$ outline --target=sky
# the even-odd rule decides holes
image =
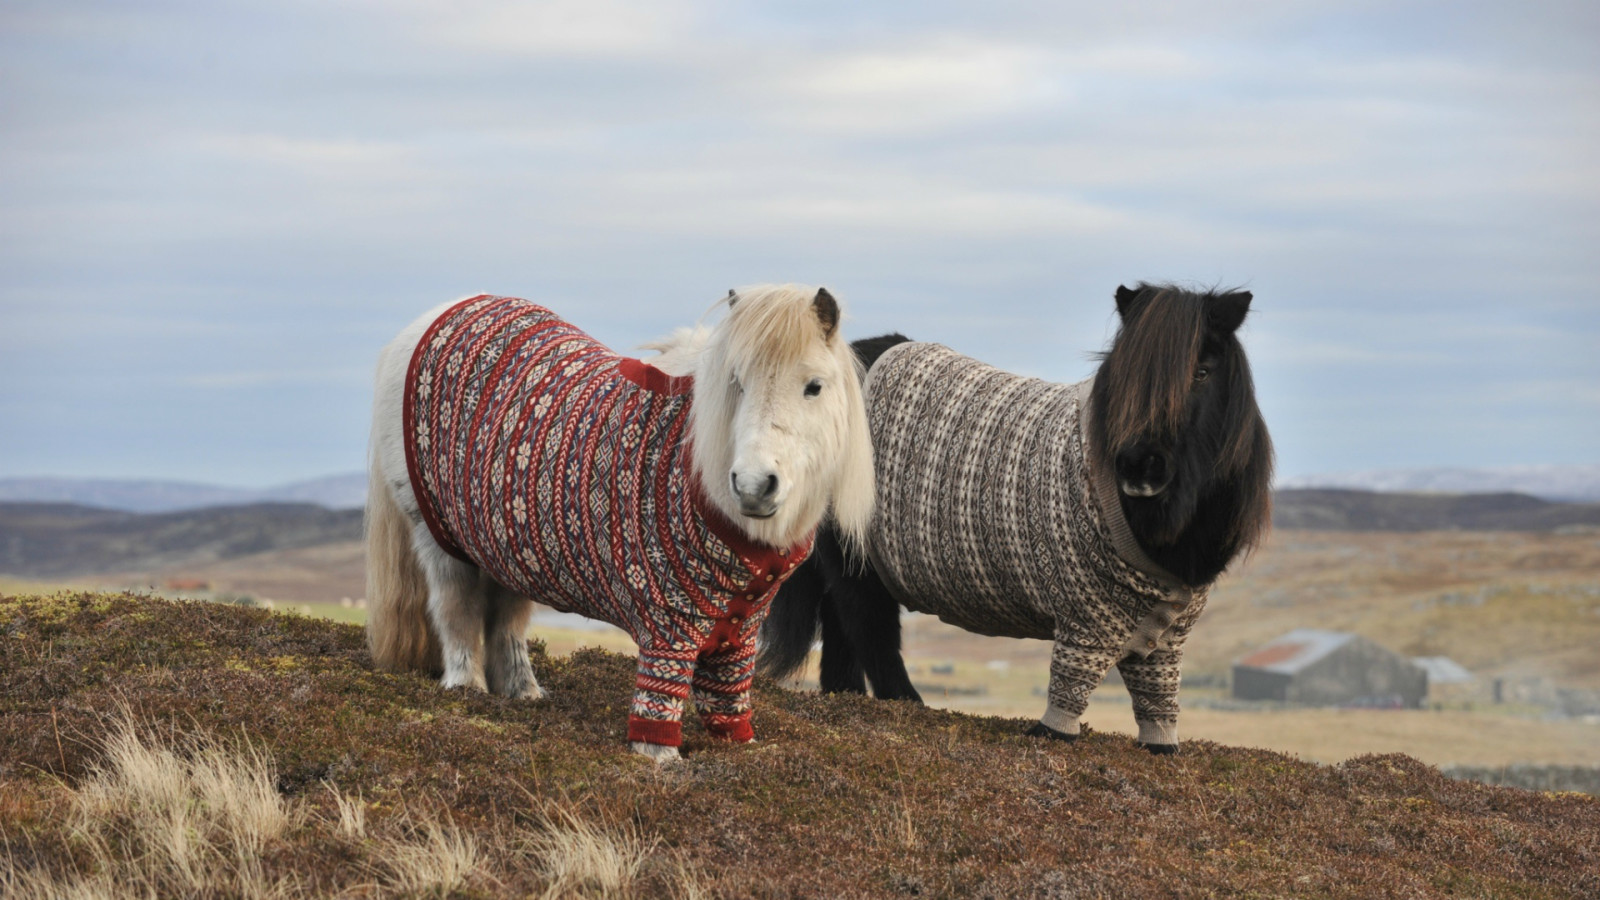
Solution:
[[[1242,334],[1284,477],[1367,468],[1600,462],[1600,6],[1592,2],[1362,2],[730,3],[681,0],[583,0],[552,2],[96,2],[6,0],[0,25],[0,476],[162,477],[256,487],[363,468],[372,370],[378,349],[416,315],[443,301],[484,291],[537,299],[621,351],[693,321],[731,286],[787,280],[828,286],[846,304],[850,337],[900,330],[1017,371],[1067,382],[1087,377],[1115,328],[1114,288],[1141,280],[1249,287],[1256,299]]]

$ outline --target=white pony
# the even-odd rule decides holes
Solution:
[[[846,538],[861,539],[873,510],[873,464],[856,357],[839,330],[840,308],[828,291],[786,284],[729,291],[726,315],[712,328],[683,329],[656,345],[655,365],[618,356],[554,314],[527,301],[483,295],[436,308],[409,325],[381,353],[376,382],[367,520],[369,645],[380,668],[437,672],[446,688],[471,687],[521,699],[543,697],[527,658],[525,634],[534,601],[608,621],[629,632],[642,649],[628,732],[633,749],[659,761],[677,758],[684,701],[690,697],[714,737],[751,740],[749,693],[755,637],[773,594],[808,553],[818,524],[829,511]]]

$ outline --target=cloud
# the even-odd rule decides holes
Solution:
[[[666,49],[683,40],[696,18],[694,5],[664,0],[543,0],[537,3],[475,2],[425,7],[428,33],[459,52],[496,52],[529,57],[565,59],[635,59],[639,54]]]
[[[951,35],[929,36],[911,46],[846,50],[816,57],[803,67],[784,66],[766,74],[768,81],[743,85],[751,94],[776,95],[780,100],[768,115],[775,126],[827,134],[870,135],[908,135],[1003,118],[1047,107],[1062,91],[1049,70],[1047,55],[1032,47]]]
[[[366,383],[352,374],[410,317],[445,298],[484,288],[550,301],[601,337],[626,347],[687,321],[729,283],[789,279],[828,283],[852,301],[854,334],[899,327],[1046,377],[1079,378],[1108,333],[1111,289],[1138,278],[1250,284],[1258,299],[1246,337],[1273,420],[1307,431],[1281,435],[1287,470],[1328,458],[1353,469],[1414,423],[1503,389],[1542,403],[1548,432],[1526,433],[1526,453],[1572,454],[1587,394],[1537,390],[1595,375],[1590,349],[1600,331],[1600,113],[1594,13],[1582,5],[1480,6],[1233,2],[752,6],[711,2],[339,3],[9,4],[0,14],[0,76],[10,87],[0,117],[0,403],[35,410],[71,402],[86,420],[114,418],[86,383],[154,385],[202,419],[240,397],[315,396],[328,420],[361,420]],[[237,425],[297,434],[298,399]],[[121,427],[139,429],[138,401],[123,398]],[[263,481],[321,474],[285,468]],[[50,433],[24,416],[10,427]]]

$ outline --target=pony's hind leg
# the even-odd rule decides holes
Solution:
[[[483,643],[489,600],[484,578],[477,567],[451,556],[438,546],[424,528],[419,527],[416,539],[417,554],[428,585],[428,615],[440,640],[444,670],[440,685],[446,688],[469,687],[487,691],[483,657]]]
[[[902,658],[900,605],[871,566],[850,561],[837,541],[817,541],[827,577],[827,590],[822,598],[820,615],[823,625],[823,659],[821,684],[824,691],[865,693],[864,675],[877,699],[923,701],[910,679]],[[840,659],[830,674],[829,656],[837,647]]]
[[[899,604],[873,572],[869,571],[848,579],[849,590],[843,581],[836,583],[823,602],[835,609],[861,668],[872,686],[874,697],[886,700],[909,700],[921,705],[923,701],[911,681],[903,660]]]
[[[819,677],[819,685],[822,693],[846,693],[865,694],[867,690],[864,672],[853,645],[841,623],[830,596],[824,595],[820,608],[822,647]]]
[[[488,589],[489,599],[485,646],[485,674],[489,691],[516,699],[541,699],[545,694],[534,675],[527,652],[526,632],[533,607],[532,601],[491,581]]]

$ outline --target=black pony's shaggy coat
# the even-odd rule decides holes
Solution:
[[[1235,333],[1247,314],[1252,295],[1242,291],[1193,292],[1172,286],[1141,283],[1135,288],[1118,287],[1116,301],[1121,327],[1101,359],[1090,398],[1094,426],[1088,438],[1097,466],[1113,466],[1122,485],[1121,506],[1136,541],[1154,561],[1192,587],[1209,584],[1236,558],[1259,543],[1270,520],[1271,442],[1255,399],[1249,364]],[[823,691],[865,693],[869,681],[877,698],[922,701],[903,666],[898,605],[867,561],[845,551],[837,533],[825,523],[819,532],[813,554],[778,593],[762,632],[761,672],[784,678],[803,665],[820,629],[822,641],[820,683]],[[890,347],[910,339],[894,333],[852,344],[867,369]],[[1145,484],[1160,485],[1153,495],[1138,495]]]

